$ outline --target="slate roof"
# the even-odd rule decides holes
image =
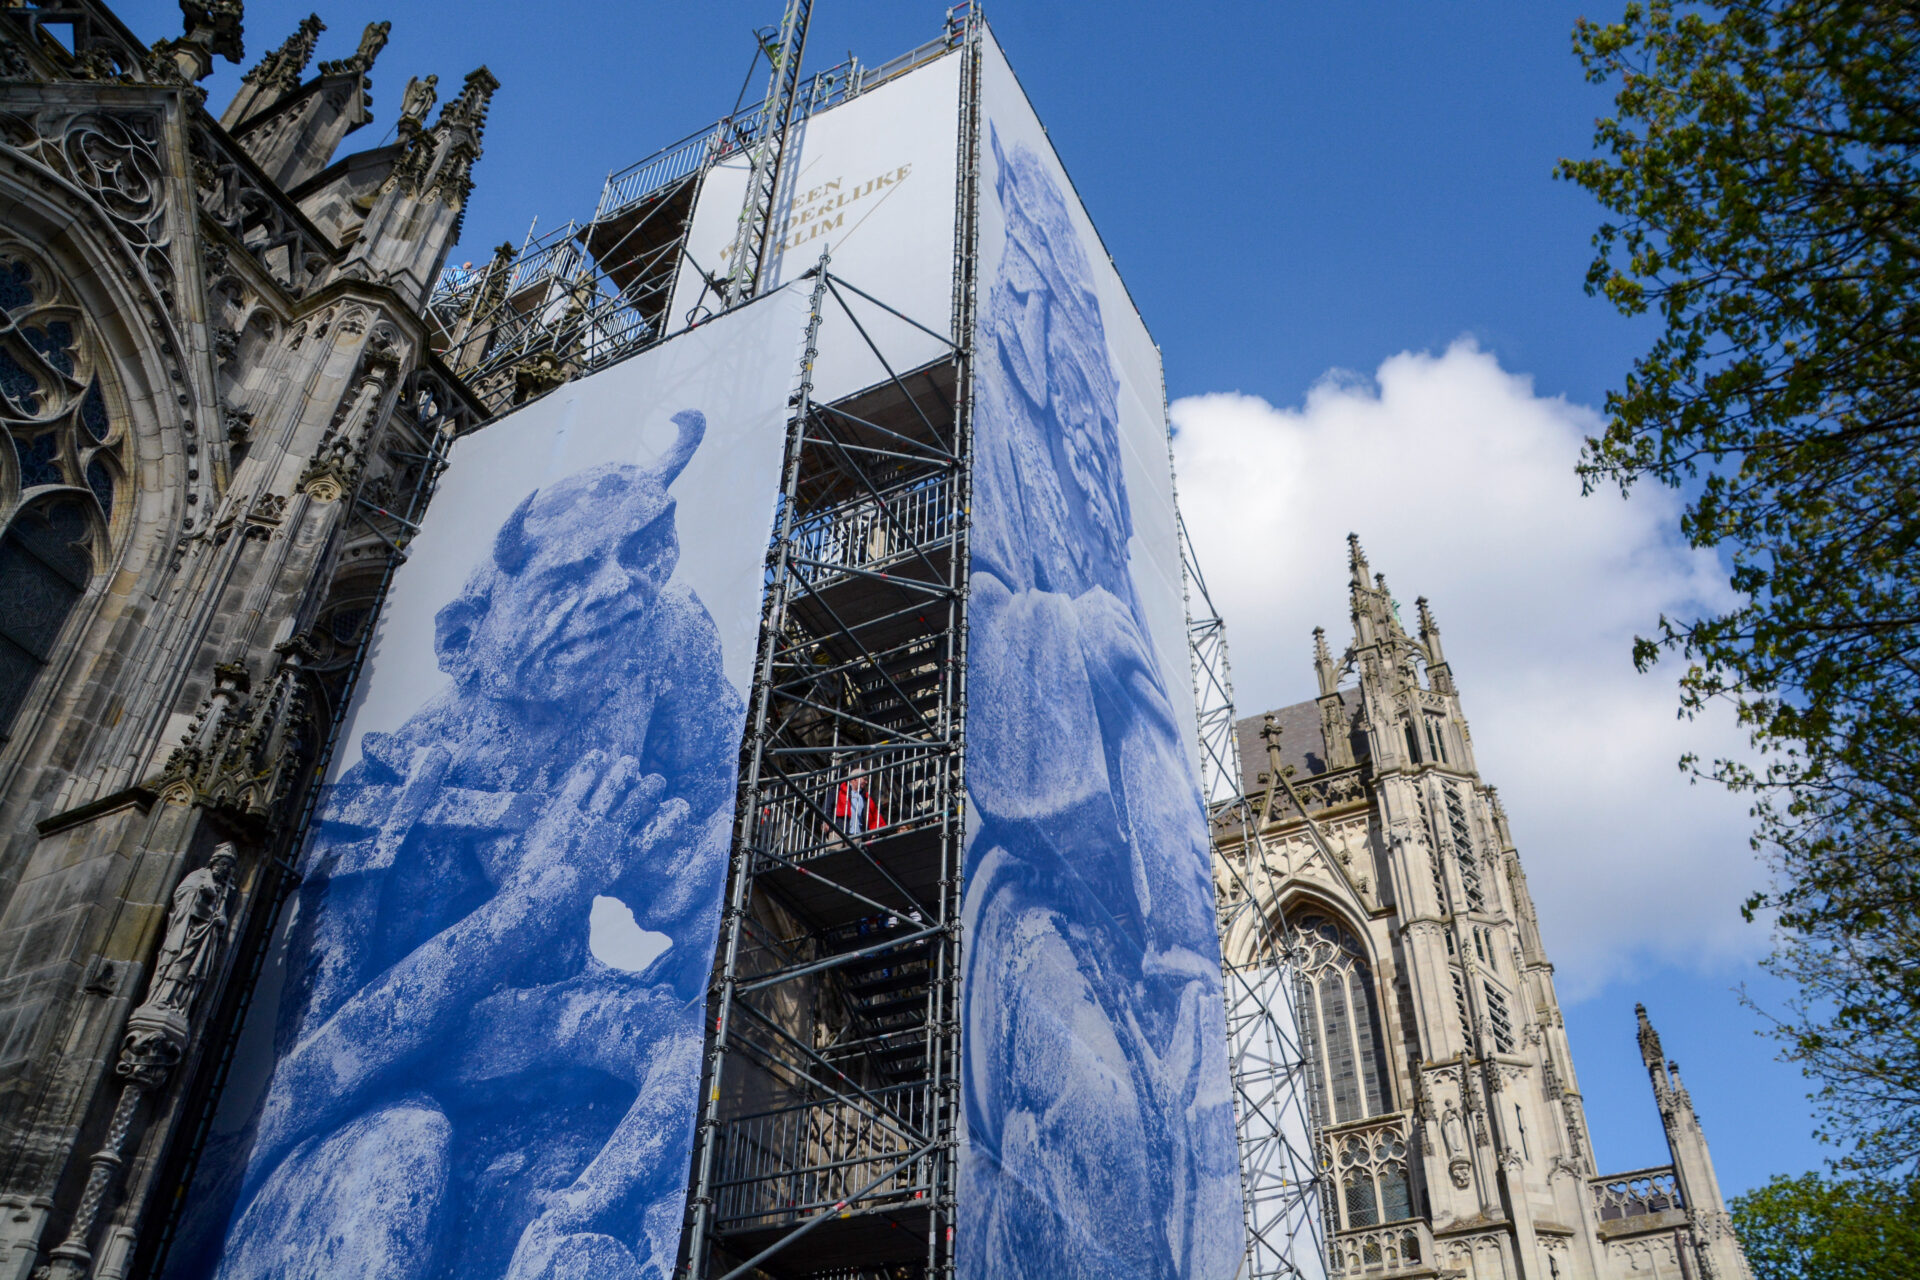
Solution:
[[[1275,718],[1282,730],[1279,742],[1282,767],[1292,765],[1296,780],[1328,772],[1327,754],[1320,725],[1320,715],[1316,702],[1306,701],[1236,721],[1234,728],[1240,759],[1243,789],[1253,795],[1262,789],[1256,778],[1269,767],[1266,744],[1260,735],[1267,713]],[[1359,715],[1361,695],[1357,687],[1339,690],[1350,728]],[[1355,760],[1365,759],[1366,753],[1365,737],[1353,730],[1350,739]]]

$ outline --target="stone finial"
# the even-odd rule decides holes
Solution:
[[[482,319],[493,314],[505,300],[511,279],[514,260],[518,252],[517,247],[510,241],[497,246],[487,267],[485,277],[473,300],[475,319]]]
[[[1338,670],[1327,643],[1325,629],[1316,626],[1313,630],[1315,667],[1321,696],[1327,696],[1337,692]]]
[[[1435,683],[1435,688],[1442,692],[1451,692],[1450,671],[1448,671],[1439,629],[1428,600],[1425,596],[1417,597],[1416,605],[1420,627],[1420,639],[1425,649],[1430,673]]]
[[[391,21],[379,21],[367,25],[364,29],[356,52],[350,58],[322,62],[320,69],[323,75],[365,75],[372,67],[378,55],[388,43],[391,26]]]
[[[1658,1034],[1652,1026],[1644,1005],[1636,1002],[1635,1009],[1638,1026],[1638,1041],[1644,1063],[1649,1070],[1657,1071],[1662,1069],[1664,1056]]]
[[[211,74],[215,55],[237,64],[244,57],[242,0],[179,0],[184,22],[183,37],[155,45],[154,53],[171,61],[181,77],[188,82],[198,82]]]
[[[1677,1061],[1669,1061],[1667,1065],[1673,1091],[1676,1108],[1685,1111],[1692,1111],[1690,1096],[1680,1076],[1680,1070]]]
[[[1347,538],[1349,550],[1349,562],[1352,584],[1358,588],[1367,588],[1369,576],[1369,565],[1356,533],[1350,533]]]
[[[259,63],[242,77],[243,83],[255,84],[282,93],[287,93],[298,87],[301,76],[312,58],[318,36],[327,29],[317,14],[310,14],[279,48],[265,55]]]
[[[445,105],[435,126],[436,130],[450,131],[463,129],[471,133],[476,147],[483,130],[491,96],[501,85],[485,65],[466,75],[460,93]]]

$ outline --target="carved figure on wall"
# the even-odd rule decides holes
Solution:
[[[1464,1129],[1458,1112],[1450,1102],[1446,1107],[1442,1119],[1442,1132],[1446,1153],[1450,1158],[1462,1155],[1465,1151],[1466,1143]]]
[[[398,123],[399,132],[404,136],[417,132],[423,125],[426,117],[437,101],[437,75],[431,74],[423,78],[410,78],[402,94],[401,117]]]
[[[236,854],[232,843],[222,843],[214,850],[207,865],[185,876],[175,891],[146,1006],[187,1016],[224,946],[228,928],[227,905]]]

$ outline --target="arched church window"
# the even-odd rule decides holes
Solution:
[[[1414,1216],[1405,1140],[1395,1132],[1382,1129],[1370,1133],[1350,1134],[1339,1139],[1337,1161],[1340,1198],[1341,1229],[1348,1230],[1400,1221]]]
[[[1358,938],[1341,923],[1321,914],[1305,914],[1291,923],[1292,949],[1299,959],[1301,1015],[1319,1076],[1313,1107],[1317,1125],[1345,1123],[1390,1111],[1387,1069],[1374,979]]]
[[[69,614],[86,590],[97,561],[104,557],[125,480],[125,431],[115,424],[102,383],[106,370],[83,314],[62,282],[35,255],[17,246],[0,243],[0,424],[8,443],[0,448],[0,741],[4,741],[37,676],[50,661]]]

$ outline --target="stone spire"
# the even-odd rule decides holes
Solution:
[[[280,47],[264,56],[260,62],[242,77],[242,87],[221,117],[222,126],[231,130],[252,116],[270,107],[299,88],[305,70],[312,58],[318,37],[327,28],[317,14],[309,14]]]
[[[317,16],[310,16],[280,50],[270,55],[251,74],[222,117],[222,122],[270,179],[291,191],[334,164],[334,155],[344,138],[373,119],[369,71],[388,40],[391,24],[384,21],[367,24],[355,53],[344,59],[321,61],[317,77],[302,83],[299,77],[313,53],[314,42],[323,26]]]
[[[300,22],[296,30],[279,48],[268,54],[252,69],[243,76],[243,82],[253,83],[287,92],[298,86],[303,74],[313,55],[318,36],[327,28],[317,14],[311,14]]]
[[[407,132],[399,158],[378,192],[350,258],[353,270],[393,285],[408,296],[423,300],[438,275],[448,249],[458,239],[466,201],[472,189],[472,166],[481,154],[486,115],[499,82],[484,65],[468,74],[459,93],[442,107],[438,120],[430,127]]]
[[[1668,1088],[1661,1042],[1657,1032],[1652,1026],[1644,1004],[1636,1003],[1635,1009],[1638,1026],[1637,1039],[1643,1062],[1652,1077],[1655,1094],[1664,1111]]]
[[[1313,632],[1314,644],[1314,660],[1319,691],[1316,703],[1320,715],[1322,739],[1326,750],[1328,767],[1335,769],[1348,767],[1354,763],[1348,712],[1338,690],[1340,670],[1328,646],[1324,629],[1316,627]]]
[[[1424,595],[1416,599],[1420,628],[1420,640],[1425,652],[1429,682],[1434,691],[1447,694],[1457,693],[1442,646],[1439,628],[1431,610],[1428,599]]]
[[[461,92],[443,108],[433,131],[441,151],[441,160],[435,184],[457,211],[448,245],[458,238],[464,215],[464,203],[472,188],[471,167],[480,155],[483,132],[492,94],[500,87],[497,79],[484,65],[466,75]]]
[[[1668,1141],[1681,1201],[1691,1225],[1698,1273],[1705,1280],[1750,1280],[1751,1274],[1728,1215],[1703,1131],[1676,1064],[1665,1059],[1658,1033],[1652,1026],[1644,1005],[1635,1004],[1639,1045],[1643,1061],[1647,1068]]]
[[[1321,697],[1337,691],[1338,669],[1327,644],[1325,628],[1315,627],[1312,633],[1314,641],[1314,659],[1317,679]]]

